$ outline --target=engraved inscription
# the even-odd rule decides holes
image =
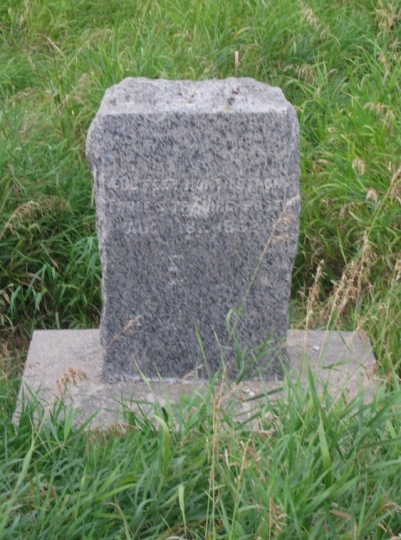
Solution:
[[[168,273],[169,279],[168,286],[173,287],[179,283],[179,267],[180,261],[184,257],[180,255],[171,255],[169,256],[169,260]]]
[[[201,234],[214,232],[227,234],[251,232],[257,230],[259,224],[256,219],[250,222],[246,222],[243,220],[225,220],[220,222],[213,226],[203,221],[193,220],[185,224],[179,223],[179,232],[182,234]]]
[[[216,223],[209,223],[205,220],[193,219],[186,221],[176,221],[173,227],[168,228],[164,224],[162,228],[154,221],[135,221],[128,224],[125,230],[129,235],[134,236],[156,235],[161,233],[161,229],[168,234],[193,235],[211,234],[215,233],[232,234],[255,232],[261,227],[262,223],[259,219],[243,220],[239,220],[234,218],[222,220]]]
[[[128,210],[124,215],[132,215],[132,220],[126,218],[125,230],[128,235],[135,237],[156,235],[161,233],[187,236],[209,234],[239,234],[256,232],[267,221],[271,221],[283,206],[284,200],[272,198],[271,189],[263,189],[263,185],[257,184],[257,192],[254,183],[247,181],[233,181],[218,179],[207,182],[197,179],[184,180],[180,181],[169,178],[155,181],[140,179],[136,185],[130,185],[130,195],[127,200],[113,200],[110,205],[117,207],[122,206]]]
[[[120,176],[110,177],[106,187],[111,198],[117,200],[136,200],[140,197],[145,196],[150,199],[162,199],[168,192],[174,199],[185,198],[189,196],[197,197],[213,196],[213,201],[230,194],[235,197],[247,198],[255,194],[256,187],[265,196],[271,200],[277,200],[277,188],[279,184],[277,178],[271,176],[260,178],[210,178],[206,180],[194,178],[190,179],[181,179],[165,178],[161,179],[147,178],[137,178],[126,173],[120,173]],[[286,172],[281,171],[281,175]]]
[[[130,223],[127,229],[128,233],[134,236],[138,235],[138,236],[151,234],[155,234],[159,233],[157,225],[155,222],[151,221],[152,222],[145,223],[141,222],[135,223]]]

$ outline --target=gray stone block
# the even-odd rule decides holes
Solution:
[[[87,159],[94,178],[99,244],[103,275],[102,288],[104,303],[101,322],[101,341],[103,349],[103,375],[107,381],[136,380],[142,371],[147,377],[180,378],[198,366],[202,377],[219,369],[223,355],[233,377],[238,371],[232,337],[234,332],[243,350],[248,351],[247,366],[265,340],[269,339],[269,351],[259,358],[255,366],[268,378],[280,373],[280,350],[287,333],[291,273],[297,247],[299,215],[299,156],[297,115],[280,90],[250,79],[232,79],[195,82],[137,79],[129,78],[108,89],[89,131],[87,143]]]
[[[13,420],[17,426],[24,396],[30,397],[32,393],[37,394],[44,405],[50,407],[61,398],[67,406],[74,407],[76,424],[88,421],[92,415],[96,415],[91,424],[103,428],[110,424],[124,420],[123,405],[138,413],[144,411],[151,415],[155,412],[151,404],[156,402],[165,407],[167,399],[171,404],[180,402],[184,394],[195,395],[207,395],[209,383],[189,378],[172,382],[163,380],[151,383],[123,381],[113,384],[106,383],[101,377],[102,351],[99,329],[87,330],[35,330],[31,341],[20,388],[17,408]],[[292,394],[287,387],[294,385],[299,391],[310,392],[309,369],[313,375],[313,383],[319,394],[327,391],[334,400],[343,395],[348,402],[359,395],[365,403],[370,403],[379,390],[381,382],[377,375],[378,366],[375,360],[369,338],[361,332],[312,331],[288,330],[287,346],[290,370],[284,381],[254,379],[244,381],[238,385],[218,382],[219,392],[224,388],[224,395],[235,397],[237,417],[241,422],[253,416],[260,417],[260,403],[266,403],[268,392],[272,401],[283,394],[291,399]],[[220,401],[223,406],[230,403],[230,399]]]

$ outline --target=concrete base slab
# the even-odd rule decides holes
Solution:
[[[122,420],[122,403],[134,405],[133,401],[151,404],[156,401],[163,405],[167,399],[171,402],[178,402],[182,394],[190,394],[196,390],[204,391],[207,382],[188,379],[173,381],[132,382],[104,383],[101,377],[101,351],[99,330],[38,330],[33,333],[21,386],[17,409],[14,416],[14,422],[18,420],[23,392],[28,396],[30,391],[36,393],[49,405],[61,397],[77,409],[77,422],[84,421],[97,412],[93,425],[102,425]],[[377,387],[376,364],[369,339],[361,332],[308,331],[290,330],[288,334],[287,347],[291,370],[286,377],[298,380],[307,388],[307,371],[310,366],[319,389],[326,382],[330,394],[336,398],[342,391],[350,400],[362,388],[366,399],[370,398]],[[231,388],[239,398],[240,413],[250,414],[257,395],[280,388],[283,384],[282,380],[266,382],[260,379],[250,379],[237,384],[229,383]]]

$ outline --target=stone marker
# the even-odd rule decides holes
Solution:
[[[18,402],[13,421],[17,425],[24,397],[29,398],[33,392],[39,396],[43,406],[51,405],[60,397],[65,404],[75,409],[75,423],[86,422],[92,415],[97,414],[90,426],[103,428],[115,422],[125,420],[124,410],[143,411],[152,417],[155,412],[151,405],[154,401],[165,407],[167,399],[171,404],[183,402],[183,394],[208,396],[208,382],[184,380],[152,382],[151,387],[145,382],[120,381],[115,384],[106,384],[101,376],[102,351],[98,329],[88,330],[35,330],[31,341],[19,392]],[[377,367],[369,338],[361,332],[314,331],[288,330],[287,349],[290,366],[287,381],[253,379],[244,381],[237,385],[218,384],[218,391],[223,391],[226,398],[220,403],[230,410],[234,400],[238,418],[241,422],[252,417],[260,418],[260,405],[268,400],[274,400],[281,395],[286,399],[292,397],[288,389],[295,384],[298,390],[310,391],[309,370],[313,373],[313,383],[318,393],[328,392],[333,399],[337,399],[342,393],[348,402],[360,395],[365,403],[370,403],[378,393],[381,383],[377,375]],[[195,405],[195,412],[199,403],[195,398]],[[255,400],[255,396],[260,396],[260,400]]]
[[[102,287],[104,303],[100,328],[103,351],[103,376],[106,381],[137,380],[143,374],[150,378],[180,379],[197,367],[201,378],[219,369],[223,355],[229,366],[229,374],[234,377],[238,371],[231,337],[234,333],[243,350],[255,352],[268,337],[269,348],[255,366],[271,379],[280,372],[280,348],[287,335],[291,271],[297,247],[299,214],[299,156],[297,115],[280,90],[250,79],[232,79],[195,82],[139,79],[129,78],[108,89],[89,131],[87,143],[87,159],[94,178],[99,244],[103,275]]]

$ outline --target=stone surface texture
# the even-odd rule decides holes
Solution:
[[[102,357],[102,348],[100,344],[100,331],[96,330],[36,330],[33,335],[20,388],[17,410],[14,415],[14,421],[17,425],[23,394],[28,395],[33,392],[51,406],[56,400],[62,398],[66,404],[75,407],[77,423],[84,422],[94,415],[92,426],[103,426],[124,420],[122,404],[138,413],[137,401],[142,410],[152,412],[152,403],[158,402],[163,407],[168,399],[170,403],[179,403],[183,394],[204,396],[207,391],[207,383],[190,379],[178,380],[174,382],[159,381],[149,384],[144,381],[132,382],[105,383],[101,375]],[[224,388],[228,395],[232,393],[238,398],[237,411],[240,419],[245,420],[247,415],[252,416],[252,410],[259,405],[255,397],[260,395],[262,401],[266,399],[266,392],[272,392],[297,380],[305,389],[309,389],[308,368],[312,370],[315,386],[320,392],[325,385],[333,400],[343,393],[347,399],[352,399],[362,390],[364,402],[369,402],[378,390],[380,383],[376,375],[377,367],[368,336],[362,333],[289,330],[287,344],[290,367],[287,380],[279,381],[256,379],[244,381],[238,385],[232,384]],[[287,388],[284,395],[291,395]],[[274,393],[271,398],[278,395]]]
[[[274,378],[280,370],[281,361],[277,352],[286,338],[291,274],[297,247],[299,220],[299,131],[296,113],[280,90],[250,79],[211,80],[198,82],[137,79],[129,78],[108,89],[88,133],[87,159],[94,178],[98,236],[103,275],[102,286],[104,304],[100,328],[103,351],[103,375],[106,381],[135,380],[143,374],[150,378],[179,379],[196,367],[205,378],[220,367],[223,355],[231,376],[238,374],[233,335],[252,359],[268,337],[270,353],[261,356],[255,365],[268,378]]]

